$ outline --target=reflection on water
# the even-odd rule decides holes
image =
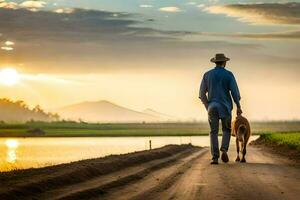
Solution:
[[[17,157],[15,149],[8,149],[7,154],[7,159],[6,157],[7,162],[11,163],[15,163],[15,162],[17,159]]]
[[[5,143],[8,148],[13,149],[17,148],[19,145],[19,144],[18,140],[14,139],[9,139],[5,140]]]
[[[95,138],[91,137],[79,138],[20,138],[0,138],[0,171],[8,171],[14,169],[22,169],[35,167],[41,167],[75,161],[85,159],[107,156],[113,154],[121,154],[149,149],[149,140],[151,140],[152,148],[156,148],[164,146],[168,144],[184,144],[191,143],[197,146],[209,146],[209,136],[194,136],[192,137],[107,137]],[[252,139],[256,139],[258,137],[253,135]],[[232,144],[234,144],[234,140],[232,139]]]
[[[15,163],[17,159],[17,149],[19,145],[19,144],[18,140],[14,139],[7,139],[6,141],[5,139],[5,144],[7,148],[7,152],[6,155],[7,153],[6,161],[9,163]]]

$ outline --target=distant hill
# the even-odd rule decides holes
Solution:
[[[162,113],[161,113],[149,108],[145,109],[144,111],[142,111],[143,113],[151,115],[157,118],[161,121],[167,121],[174,120],[175,118],[175,117]]]
[[[72,120],[78,120],[80,119],[84,121],[93,122],[141,122],[145,121],[146,122],[153,122],[162,120],[155,111],[151,112],[140,112],[129,109],[115,104],[111,102],[104,100],[93,102],[84,102],[72,105],[67,106],[60,109],[56,111],[64,118]]]
[[[59,116],[56,114],[50,113],[46,113],[41,107],[37,105],[34,109],[30,109],[24,101],[12,101],[8,99],[4,98],[5,99],[0,99],[0,121],[7,122],[24,122],[32,120],[37,121],[51,121],[58,120]]]

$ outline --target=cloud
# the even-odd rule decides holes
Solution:
[[[1,49],[7,51],[11,51],[15,48],[8,46],[2,46]]]
[[[196,2],[187,2],[187,5],[196,5],[198,3]]]
[[[299,40],[300,38],[300,30],[298,31],[290,31],[284,32],[266,33],[238,33],[233,36],[237,37],[249,38],[256,39],[295,39]]]
[[[0,60],[9,62],[13,65],[18,65],[18,63],[23,63],[27,70],[61,73],[68,72],[103,72],[112,70],[133,69],[169,66],[178,66],[180,61],[182,65],[186,65],[185,61],[179,59],[183,57],[194,59],[199,56],[199,52],[205,52],[214,49],[236,49],[244,51],[258,48],[254,45],[217,41],[188,41],[184,38],[195,33],[184,31],[168,31],[144,27],[144,21],[140,20],[140,16],[128,13],[81,9],[74,9],[71,13],[47,11],[32,12],[26,9],[0,9],[0,19],[0,23],[2,38],[16,42],[18,45],[16,50],[9,53],[4,52],[15,46],[1,45],[4,47],[0,53]]]
[[[232,37],[239,38],[258,39],[292,39],[299,40],[300,38],[300,30],[296,31],[292,31],[280,32],[260,33],[206,33],[204,32],[199,34],[202,35],[208,36],[225,37]]]
[[[46,3],[47,2],[42,1],[38,1],[28,0],[29,1],[25,1],[20,4],[20,7],[32,9],[32,8],[37,9],[45,7]]]
[[[119,12],[120,13],[95,10],[79,9],[57,9],[51,12],[45,11],[33,12],[23,9],[14,10],[6,9],[0,9],[0,18],[4,18],[8,20],[0,20],[0,27],[8,27],[2,31],[3,36],[7,38],[16,38],[19,40],[34,40],[74,42],[87,42],[100,40],[109,41],[118,39],[121,40],[131,38],[129,39],[142,40],[146,39],[157,40],[168,40],[177,39],[180,37],[190,33],[183,31],[164,31],[150,28],[142,27],[143,22],[133,18],[135,15]],[[19,25],[21,24],[26,24],[26,26]]]
[[[172,13],[181,12],[181,10],[177,7],[172,6],[168,7],[163,7],[159,9],[160,11],[165,12],[171,12]]]
[[[205,4],[200,4],[195,7],[201,8],[204,8],[205,6]]]
[[[205,4],[202,3],[200,4],[196,2],[188,2],[185,4],[192,6],[194,6],[198,8],[202,8],[201,9],[205,7]]]
[[[54,12],[60,14],[64,13],[69,14],[75,11],[75,9],[71,8],[57,8],[59,9],[55,9]]]
[[[13,46],[15,43],[11,41],[5,41],[5,45],[8,46]]]
[[[145,8],[152,8],[153,6],[154,5],[149,5],[143,4],[145,5],[141,5],[138,7]]]
[[[204,9],[206,11],[210,13],[217,14],[224,14],[230,17],[238,18],[239,21],[245,22],[253,24],[277,24],[300,25],[300,3],[261,3],[257,4],[234,4],[219,6],[211,6]]]
[[[7,2],[3,0],[0,0],[0,8],[11,9],[18,9],[23,8],[27,9],[31,11],[38,11],[38,9],[45,7],[46,3],[47,2],[37,0],[33,1],[31,0],[25,1],[19,4],[14,2]]]
[[[13,9],[17,9],[18,8],[18,4],[14,2],[10,2],[0,1],[0,8]]]

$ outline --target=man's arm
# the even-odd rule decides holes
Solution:
[[[233,74],[232,73],[232,77],[230,83],[230,89],[232,97],[237,107],[237,115],[241,115],[242,113],[240,102],[241,97],[240,94],[238,86],[235,78]]]
[[[206,94],[208,91],[207,83],[206,80],[206,76],[204,75],[200,86],[199,97],[204,105],[207,111],[208,107],[208,99],[206,95]]]

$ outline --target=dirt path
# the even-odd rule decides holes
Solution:
[[[266,200],[289,199],[298,199],[300,195],[300,169],[298,165],[294,165],[288,160],[255,147],[249,147],[247,158],[248,163],[243,164],[233,162],[235,155],[235,147],[231,145],[231,151],[229,152],[230,160],[228,164],[221,163],[215,166],[209,165],[210,155],[208,148],[195,148],[190,146],[174,150],[173,147],[168,149],[156,150],[151,153],[145,152],[148,156],[152,156],[153,159],[142,161],[143,153],[134,154],[126,157],[124,159],[130,158],[135,160],[142,159],[136,164],[106,173],[92,176],[93,178],[82,179],[74,181],[74,177],[63,185],[56,186],[51,184],[53,180],[49,181],[46,189],[36,191],[30,187],[33,183],[21,186],[25,189],[33,191],[33,195],[22,192],[22,199],[30,199],[33,197],[36,199],[111,199],[140,199],[144,200],[159,199],[176,199],[181,200],[189,199],[193,200],[200,199],[262,199]],[[89,173],[89,164],[85,163],[85,167],[87,171],[82,172]],[[20,192],[17,187],[12,190]],[[44,171],[40,175],[38,172],[35,176],[43,175]],[[168,152],[173,152],[167,156]],[[160,153],[164,150],[164,154]],[[9,196],[10,193],[5,192]]]
[[[194,159],[187,162],[185,167],[180,163],[167,170],[171,176],[166,175],[167,177],[159,181],[155,181],[152,177],[146,177],[142,180],[134,184],[123,187],[106,196],[106,199],[178,199],[252,199],[276,200],[289,199],[295,200],[300,198],[300,169],[290,165],[290,161],[281,158],[275,155],[264,152],[257,148],[253,147],[249,147],[248,163],[244,164],[232,162],[235,156],[234,147],[231,147],[230,156],[231,162],[228,164],[220,164],[217,166],[211,166],[208,161],[211,158],[209,152],[207,151]],[[173,170],[172,174],[169,170]]]
[[[300,193],[300,169],[289,165],[289,161],[280,158],[274,155],[262,152],[259,149],[251,147],[249,150],[248,163],[244,164],[236,163],[233,162],[235,154],[231,150],[231,162],[228,164],[223,164],[216,166],[211,166],[207,161],[210,157],[209,153],[206,153],[201,159],[197,159],[189,169],[183,173],[179,179],[171,184],[167,187],[157,187],[155,189],[144,194],[139,194],[140,200],[144,197],[148,199],[252,199],[274,200],[279,199],[292,199],[294,200],[299,199]]]

